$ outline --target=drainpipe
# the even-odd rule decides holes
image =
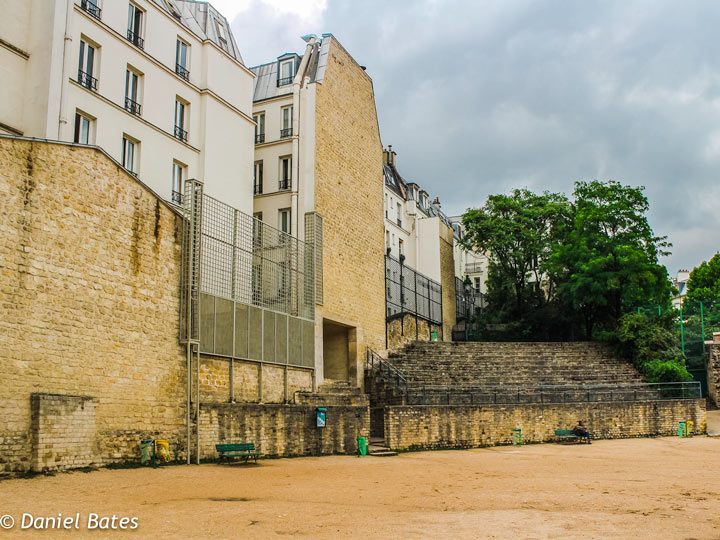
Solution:
[[[66,5],[66,16],[64,32],[62,76],[60,88],[60,105],[58,126],[57,135],[57,139],[61,140],[62,128],[68,123],[67,114],[67,90],[71,61],[70,57],[72,45],[72,37],[70,34],[70,20],[74,4],[74,0],[67,0]]]

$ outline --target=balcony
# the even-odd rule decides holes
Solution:
[[[485,266],[481,263],[468,263],[465,268],[465,272],[468,274],[479,273],[483,272],[483,266]]]
[[[266,134],[263,133],[255,135],[255,144],[260,144],[265,142],[265,135]]]
[[[144,41],[142,37],[137,33],[130,29],[127,29],[127,39],[136,46],[141,49],[144,49]]]
[[[254,193],[255,195],[264,193],[263,192],[263,184],[261,183],[254,185]]]
[[[178,139],[184,142],[188,142],[188,132],[180,127],[175,125],[174,130],[174,136]]]
[[[126,96],[125,101],[125,109],[134,115],[139,116],[141,115],[141,105],[132,99]]]
[[[293,133],[292,132],[292,128],[288,128],[286,129],[282,129],[280,133],[280,138],[282,139],[291,137]]]
[[[88,89],[93,91],[97,91],[98,81],[97,79],[93,77],[89,74],[79,69],[78,73],[78,77],[77,82]]]
[[[284,78],[279,78],[277,81],[277,85],[278,87],[286,85],[291,84],[293,80],[293,77],[286,77]]]
[[[189,81],[189,70],[184,66],[178,63],[176,63],[176,65],[175,72],[186,81]]]
[[[89,14],[99,20],[101,19],[101,10],[96,3],[90,0],[81,0],[80,7]]]
[[[178,205],[182,205],[183,201],[183,195],[179,192],[178,192],[174,190],[172,192],[172,202],[178,204]]]
[[[291,189],[292,183],[290,178],[286,178],[288,179],[283,179],[279,180],[279,185],[278,190],[280,191],[287,190]]]

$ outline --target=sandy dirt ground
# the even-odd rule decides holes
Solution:
[[[360,538],[366,539],[587,538],[720,539],[720,438],[696,437],[598,441],[589,446],[549,444],[467,450],[409,453],[390,458],[339,456],[315,458],[260,460],[259,465],[209,465],[67,473],[0,482],[0,515],[11,515],[17,523],[11,530],[0,530],[1,538],[255,539],[296,537],[311,539]],[[40,517],[79,514],[79,530],[20,530],[23,512]],[[136,517],[137,530],[88,530],[87,525],[91,512],[101,517]]]

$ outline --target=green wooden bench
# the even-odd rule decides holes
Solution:
[[[555,430],[555,437],[561,441],[570,441],[575,442],[573,441],[583,440],[585,437],[575,434],[573,430]]]
[[[226,458],[233,458],[237,457],[242,458],[244,462],[248,462],[250,458],[254,459],[256,464],[258,457],[264,454],[260,452],[256,452],[254,443],[235,443],[233,444],[216,444],[216,450],[220,456],[221,461]]]

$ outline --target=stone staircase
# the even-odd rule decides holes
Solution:
[[[299,404],[317,406],[360,406],[367,407],[369,404],[369,397],[360,388],[353,385],[346,381],[342,381],[326,379],[323,384],[319,385],[316,392],[299,392],[295,394],[295,403]]]
[[[380,437],[370,437],[369,441],[368,450],[368,455],[379,457],[389,457],[396,456],[397,452],[389,449],[386,445],[384,438]]]

